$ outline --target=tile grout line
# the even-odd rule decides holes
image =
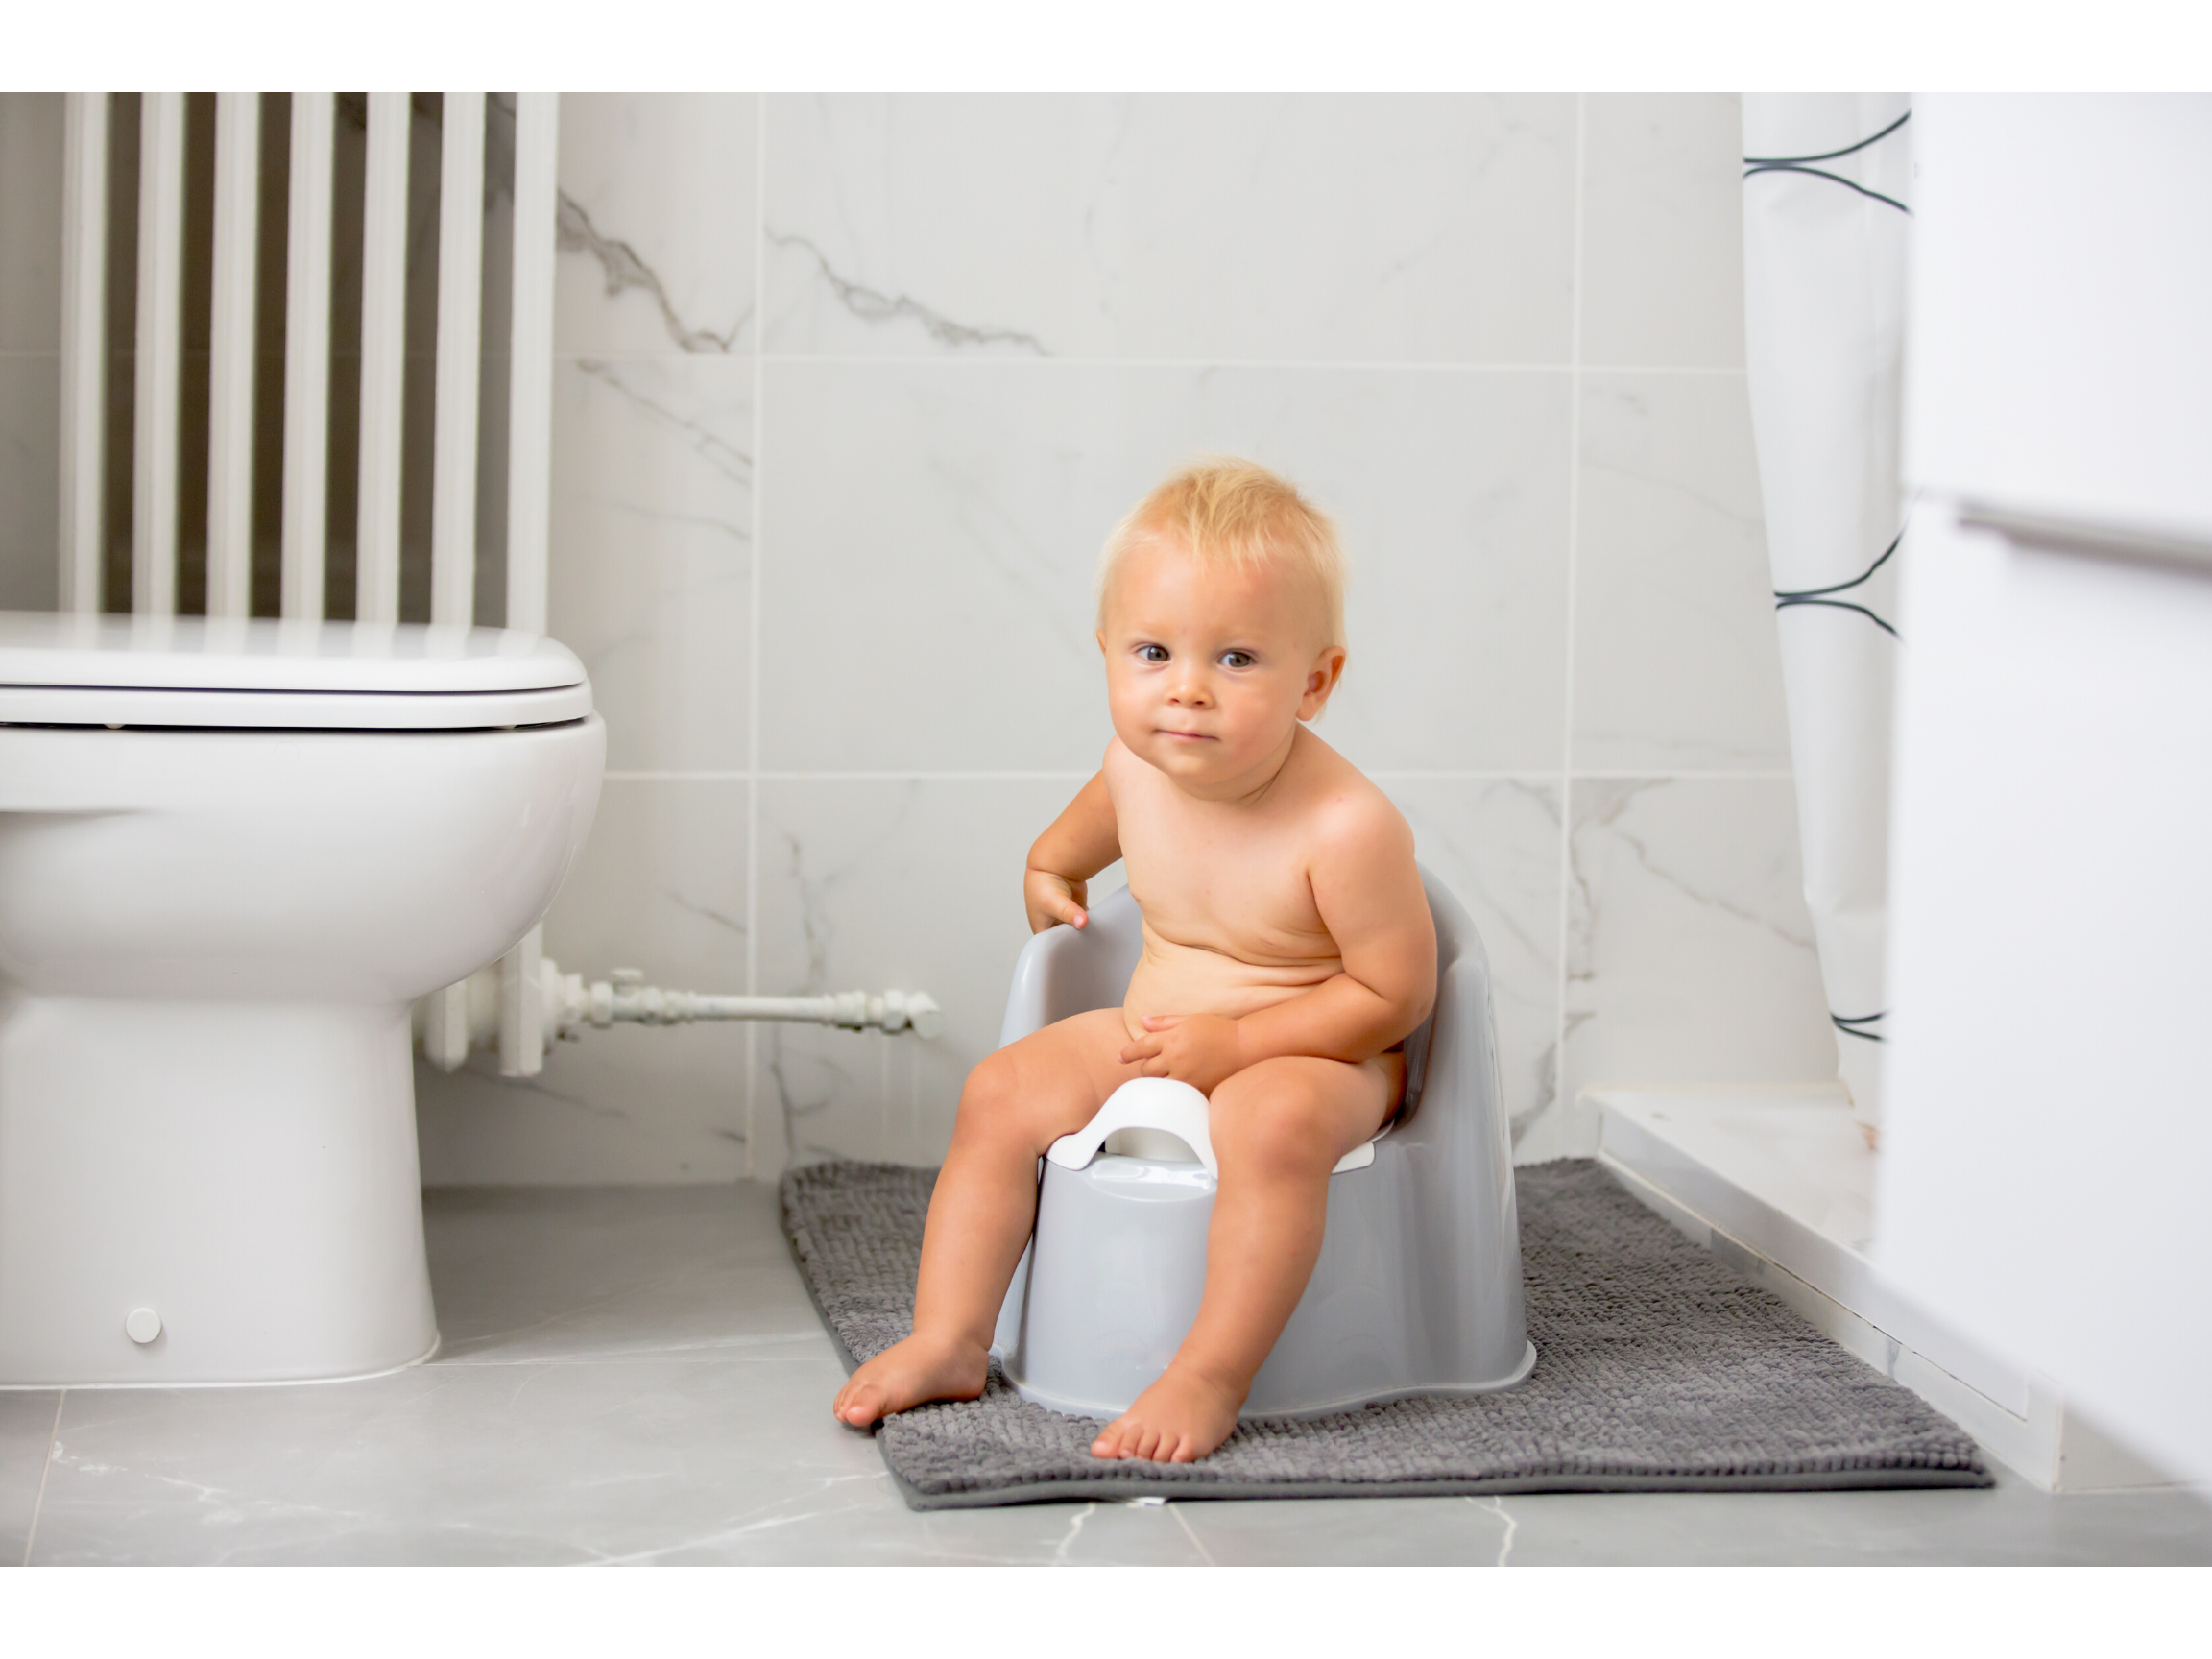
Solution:
[[[759,921],[758,891],[762,564],[761,505],[764,466],[763,379],[765,315],[763,277],[768,93],[757,93],[752,382],[752,479],[750,521],[746,895],[746,994],[757,995]],[[748,1021],[745,1032],[744,1118],[746,1141],[744,1166],[748,1179],[760,1175],[758,1093],[757,1025]]]
[[[1203,1562],[1210,1567],[1216,1567],[1216,1563],[1183,1513],[1182,1505],[1170,1501],[1166,1506],[1175,1517],[1182,1529],[1197,1551]]]
[[[1585,93],[1576,93],[1572,271],[1574,297],[1570,334],[1568,495],[1566,529],[1566,619],[1563,658],[1564,695],[1559,782],[1558,909],[1557,914],[1552,1118],[1556,1142],[1567,1123],[1567,999],[1573,808],[1576,604],[1582,374],[1580,369],[1586,290],[1584,268],[1584,187],[1587,159]]]
[[[58,1438],[59,1428],[68,1390],[64,1389],[58,1394],[56,1410],[49,1433],[49,1439],[27,1537],[22,1565],[27,1569],[31,1564],[38,1523],[42,1515],[43,1498]]]

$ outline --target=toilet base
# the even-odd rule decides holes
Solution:
[[[397,1369],[427,1358],[439,1343],[424,1252],[406,1006],[18,996],[0,1011],[0,1386],[67,1387],[271,1382],[354,1378]]]

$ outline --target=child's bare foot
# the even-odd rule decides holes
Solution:
[[[972,1342],[914,1334],[860,1365],[834,1398],[833,1412],[841,1421],[864,1428],[890,1414],[937,1399],[976,1399],[983,1391],[988,1372],[988,1350]]]
[[[1178,1462],[1197,1461],[1217,1448],[1234,1430],[1242,1397],[1185,1365],[1171,1364],[1163,1376],[1139,1396],[1127,1412],[1107,1426],[1091,1445],[1092,1455],[1103,1458],[1133,1458]]]

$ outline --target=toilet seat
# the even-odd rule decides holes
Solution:
[[[590,692],[583,665],[565,647],[535,636],[448,625],[280,622],[262,620],[0,613],[0,725],[284,730],[456,731],[542,726],[582,719],[591,713]]]

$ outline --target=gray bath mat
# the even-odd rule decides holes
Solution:
[[[1073,1500],[1382,1496],[1627,1490],[1788,1490],[1992,1485],[1972,1438],[1919,1399],[1843,1351],[1771,1294],[1746,1284],[1628,1195],[1594,1162],[1566,1160],[1518,1170],[1528,1331],[1540,1358],[1521,1386],[1494,1394],[1413,1399],[1316,1419],[1246,1421],[1215,1455],[1191,1465],[1096,1460],[1087,1451],[1097,1426],[1022,1401],[994,1369],[980,1400],[929,1405],[886,1420],[875,1431],[887,1464],[913,1508],[931,1509]],[[932,1169],[836,1161],[790,1170],[781,1185],[784,1228],[817,1306],[851,1367],[906,1335]]]

